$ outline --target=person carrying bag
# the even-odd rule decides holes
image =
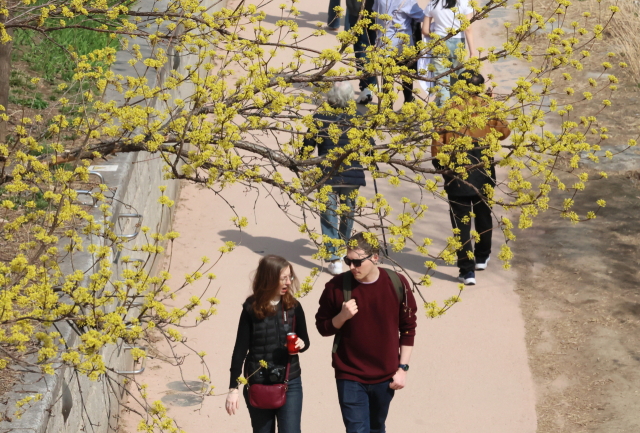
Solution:
[[[290,263],[280,256],[268,255],[260,260],[252,285],[253,294],[244,302],[230,369],[230,388],[225,407],[230,416],[239,411],[239,383],[247,381],[243,393],[249,412],[254,433],[275,433],[275,424],[277,419],[278,431],[282,433],[300,433],[301,414],[303,397],[300,365],[297,352],[305,352],[310,345],[303,308],[293,295],[300,286]],[[244,365],[244,375],[240,377]]]

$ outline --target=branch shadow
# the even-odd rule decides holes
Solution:
[[[423,262],[430,260],[432,260],[418,254],[414,254],[410,252],[405,252],[403,253],[392,253],[393,260],[401,264],[406,269],[422,275],[425,273],[426,269]],[[446,281],[458,283],[459,282],[455,276],[449,275],[439,271],[431,269],[429,274],[433,280]],[[437,260],[436,263],[438,267],[455,267],[455,265],[449,265],[441,260]],[[393,263],[386,261],[389,266],[393,266]]]
[[[230,241],[234,242],[239,247],[243,247],[263,256],[268,254],[272,254],[281,256],[291,263],[309,268],[320,267],[320,262],[315,262],[308,260],[301,256],[310,256],[317,252],[310,240],[298,239],[294,241],[287,241],[267,236],[254,236],[246,232],[241,232],[237,230],[223,230],[218,233],[221,240],[225,242]]]
[[[246,232],[241,232],[237,230],[223,230],[218,233],[222,242],[233,241],[239,248],[243,247],[263,256],[267,254],[272,254],[281,256],[293,264],[308,268],[321,267],[320,261],[307,260],[304,256],[309,257],[316,253],[317,251],[312,242],[305,239],[297,239],[293,241],[288,241],[266,236],[254,236]],[[402,264],[403,268],[419,273],[424,273],[425,268],[424,265],[425,258],[421,256],[409,253],[400,253],[393,256],[396,261]],[[458,282],[456,278],[436,270],[430,272],[432,279],[443,281]],[[392,263],[387,261],[386,266],[391,267]],[[439,264],[439,266],[448,266],[443,264]]]

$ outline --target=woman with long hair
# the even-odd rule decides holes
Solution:
[[[229,415],[235,414],[239,407],[239,384],[245,381],[249,384],[244,387],[243,393],[249,412],[254,433],[274,433],[277,425],[279,433],[300,433],[300,427],[303,395],[302,388],[300,363],[297,354],[290,355],[287,346],[287,334],[296,333],[298,337],[294,345],[300,353],[306,351],[310,345],[304,313],[301,305],[293,296],[301,287],[291,264],[283,258],[275,255],[267,255],[260,260],[252,284],[252,293],[243,304],[230,370],[230,389],[225,406]],[[268,409],[252,406],[249,388],[254,385],[277,385],[286,384],[286,401],[282,407]],[[240,378],[244,363],[244,379]]]
[[[472,30],[472,25],[468,26],[463,32],[459,31],[462,23],[458,15],[463,15],[468,19],[472,19],[474,11],[468,0],[431,0],[423,12],[425,16],[422,27],[422,34],[428,38],[433,32],[442,39],[452,34],[453,36],[444,42],[447,51],[431,59],[435,67],[434,77],[438,77],[452,68],[460,66],[455,52],[460,43],[467,48],[469,57],[475,56],[475,47]],[[458,81],[449,75],[449,83],[443,83],[441,77],[436,84],[440,86],[435,102],[438,106],[442,106],[445,101],[450,98],[450,88]],[[446,60],[450,61],[452,66],[445,66]],[[453,7],[457,8],[457,12],[452,11]]]

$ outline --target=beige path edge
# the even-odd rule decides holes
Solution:
[[[532,433],[536,431],[535,394],[524,341],[525,329],[516,293],[514,272],[503,272],[495,256],[487,271],[477,274],[478,285],[463,291],[463,301],[441,319],[429,320],[420,306],[416,341],[407,388],[396,393],[387,423],[389,432],[410,431],[448,433]],[[269,253],[282,255],[291,261],[299,275],[305,275],[318,263],[311,259],[314,249],[281,214],[263,191],[253,210],[254,201],[239,188],[228,192],[238,213],[249,218],[250,225],[242,235],[229,223],[232,214],[225,204],[211,192],[185,183],[177,210],[174,229],[180,233],[173,252],[172,273],[177,281],[197,267],[201,256],[215,257],[217,249],[226,241],[231,240],[241,244],[234,253],[224,258],[214,270],[218,277],[210,296],[220,287],[219,298],[221,302],[218,315],[200,327],[183,332],[193,346],[206,352],[212,379],[218,393],[224,393],[228,388],[229,365],[242,303],[250,291],[250,275],[262,255]],[[324,273],[317,282],[313,291],[301,301],[307,317],[311,348],[301,358],[304,398],[302,429],[305,433],[344,432],[330,360],[331,339],[321,337],[315,329],[314,318],[320,295],[331,275]],[[188,433],[219,431],[230,432],[251,432],[250,421],[245,404],[241,401],[239,416],[229,417],[224,410],[224,396],[206,398],[202,405],[184,406],[189,403],[189,394],[179,392],[180,372],[152,358],[144,375],[138,379],[148,383],[150,398],[164,400],[170,413]],[[434,240],[434,251],[444,246],[451,229],[446,205],[440,200],[428,199],[429,213],[414,232],[415,238],[429,237]],[[441,300],[457,292],[457,268],[440,264],[432,287],[422,291],[428,300]],[[305,35],[311,32],[316,21],[325,21],[328,0],[301,3],[300,34]],[[498,45],[489,35],[500,26],[499,17],[478,26],[479,46]],[[395,257],[417,276],[424,260],[409,251]],[[203,370],[196,358],[186,357],[183,369],[184,380],[196,380]],[[383,182],[378,187],[393,202],[398,203],[401,198],[398,190]],[[121,431],[134,432],[138,421],[135,415],[127,414]],[[334,35],[329,35],[317,43],[317,49],[335,45]],[[267,14],[279,14],[277,1],[266,8]],[[200,293],[204,284],[194,284],[193,293]],[[520,71],[501,69],[503,75]],[[369,177],[367,189],[372,190],[374,185]],[[406,194],[410,197],[417,196],[417,190]],[[505,83],[513,81],[517,77],[509,76]],[[424,7],[427,0],[420,0],[419,4]]]

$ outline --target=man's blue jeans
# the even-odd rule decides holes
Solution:
[[[341,0],[329,0],[329,7],[327,24],[331,29],[336,30],[340,27],[340,18],[338,18],[334,10],[335,6],[341,6]],[[346,10],[346,14],[344,17],[344,30],[349,32],[350,28],[350,23],[348,17],[349,10],[347,6]]]
[[[279,433],[301,433],[301,417],[303,398],[303,393],[301,377],[288,381],[288,389],[286,395],[286,402],[284,406],[278,409],[260,409],[252,407],[249,402],[248,390],[245,386],[243,392],[250,415],[253,433],[275,433],[276,429],[276,418]]]
[[[353,211],[355,204],[355,200],[350,197],[353,191],[357,191],[360,187],[348,187],[332,186],[332,192],[328,194],[329,200],[326,205],[326,211],[322,212],[321,217],[321,224],[322,234],[327,236],[332,239],[340,239],[345,241],[345,245],[350,237],[353,226]],[[330,243],[324,244],[331,255],[330,261],[341,259],[337,254],[338,249]],[[351,212],[343,212],[339,216],[336,211],[339,207],[339,203],[344,204],[350,208]],[[343,201],[341,196],[345,196]]]
[[[327,25],[333,29],[338,29],[340,26],[340,18],[338,18],[334,9],[336,7],[341,5],[341,0],[329,0],[329,5]]]
[[[376,384],[364,384],[353,381],[341,379],[336,379],[339,401],[342,413],[343,421],[346,428],[346,433],[385,433],[385,423],[388,413],[390,404],[395,392],[393,389],[389,388],[390,380]]]

